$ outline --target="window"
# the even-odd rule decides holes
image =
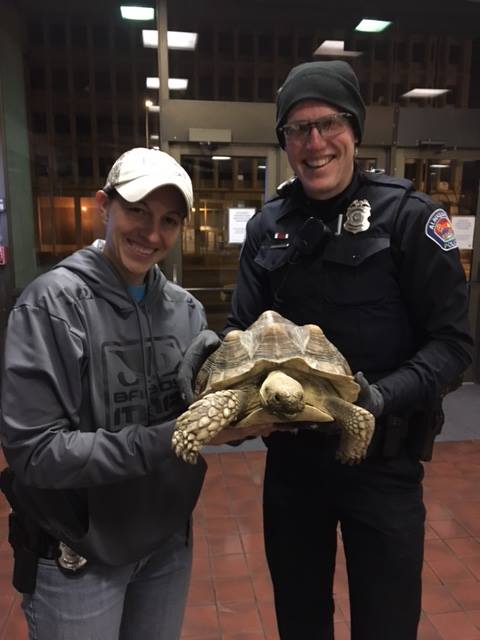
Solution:
[[[258,99],[265,101],[270,102],[274,100],[273,90],[272,83],[272,77],[262,77],[258,79]]]
[[[250,101],[253,97],[253,84],[251,78],[241,77],[238,83],[238,96],[240,100]]]
[[[47,128],[46,113],[33,112],[32,115],[32,129],[33,133],[38,134],[44,134],[47,132]]]
[[[91,129],[90,116],[82,114],[76,114],[76,125],[77,135],[82,136],[86,136],[91,134]]]
[[[99,160],[99,171],[100,177],[105,179],[107,176],[110,169],[114,162],[114,160],[110,157],[100,157]]]
[[[132,89],[131,74],[124,72],[116,72],[116,84],[117,92],[122,93],[130,93]],[[143,78],[143,83],[145,83],[145,78]]]
[[[461,56],[462,50],[460,46],[458,45],[451,45],[449,49],[448,55],[450,64],[457,64],[457,65],[461,63]]]
[[[93,160],[89,157],[78,157],[78,169],[80,177],[93,177]]]
[[[49,174],[49,167],[48,158],[46,155],[42,155],[36,154],[34,158],[34,173],[36,177],[47,177]]]
[[[55,68],[52,72],[52,87],[54,91],[62,91],[64,92],[68,90],[68,74],[66,68]]]
[[[258,38],[258,53],[260,57],[267,58],[271,58],[273,54],[273,36],[265,34],[260,34]]]
[[[94,50],[104,50],[108,48],[108,40],[109,34],[108,30],[107,25],[103,24],[93,25],[92,31],[92,35]]]
[[[61,113],[55,113],[54,116],[54,125],[55,133],[61,135],[66,135],[70,133],[70,120],[68,115]]]
[[[285,58],[293,58],[292,39],[290,36],[280,36],[278,39],[278,56]]]
[[[218,52],[224,56],[226,55],[232,58],[233,50],[233,33],[218,33]]]
[[[199,89],[199,99],[208,100],[213,100],[213,79],[212,75],[200,76]]]
[[[85,25],[71,25],[71,41],[73,46],[77,48],[83,48],[87,47],[88,42],[87,33],[87,29]]]
[[[111,94],[111,79],[110,72],[106,71],[97,71],[95,74],[95,85],[97,94]]]
[[[227,75],[223,75],[220,77],[219,88],[219,94],[218,98],[221,100],[233,100],[233,83],[234,75],[233,77],[233,71]]]
[[[130,33],[128,27],[122,25],[115,27],[113,37],[114,35],[114,46],[116,53],[128,53],[130,48]]]
[[[43,90],[45,87],[45,70],[40,67],[32,67],[30,70],[30,85],[31,89],[38,90]]]
[[[56,172],[57,176],[62,177],[71,177],[73,174],[72,167],[72,163],[71,156],[66,154],[66,152],[61,150],[57,150],[56,155]]]
[[[111,115],[97,115],[97,128],[99,136],[103,137],[104,136],[109,140],[112,135],[112,119]]]
[[[312,36],[303,36],[298,38],[297,46],[298,48],[298,54],[302,59],[309,60],[312,58],[312,53],[314,49],[312,42]]]
[[[44,34],[43,27],[42,23],[34,22],[28,22],[27,27],[27,36],[29,44],[35,46],[44,46]]]
[[[238,52],[240,56],[245,57],[252,57],[254,52],[254,42],[252,34],[239,34],[238,39]]]
[[[424,63],[426,53],[425,44],[426,43],[422,43],[418,42],[413,44],[412,51],[412,61],[416,63]]]
[[[75,90],[80,94],[90,94],[90,84],[89,73],[87,69],[76,69],[73,74]]]
[[[213,40],[211,32],[201,32],[199,34],[197,46],[198,52],[201,54],[207,54],[209,55],[213,53]]]
[[[63,24],[50,24],[49,28],[50,36],[50,43],[52,47],[63,48],[66,44],[66,33],[65,28]]]
[[[118,116],[118,124],[119,134],[124,137],[131,137],[135,135],[133,120],[132,116],[128,114]]]

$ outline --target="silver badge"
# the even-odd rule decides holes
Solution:
[[[58,563],[62,568],[72,572],[76,572],[77,571],[85,566],[87,562],[86,558],[82,557],[64,543],[60,542],[59,544],[60,554],[57,560]]]
[[[362,200],[354,200],[349,206],[345,214],[346,220],[343,226],[345,230],[354,234],[365,231],[371,226],[368,220],[371,214],[371,207],[369,201],[364,199]]]

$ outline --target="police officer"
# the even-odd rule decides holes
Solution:
[[[227,329],[248,327],[264,309],[272,308],[298,324],[317,323],[346,357],[360,386],[358,403],[376,415],[375,433],[365,461],[355,466],[342,465],[334,459],[339,437],[335,429],[301,429],[299,433],[276,431],[264,440],[268,448],[264,488],[264,527],[266,552],[273,584],[279,633],[282,640],[333,640],[333,588],[338,523],[346,556],[353,640],[415,640],[420,613],[425,511],[422,496],[423,459],[428,459],[442,421],[441,397],[458,382],[470,362],[471,340],[468,332],[466,284],[452,227],[446,212],[423,194],[414,191],[409,181],[360,171],[353,161],[364,130],[365,107],[353,69],[344,61],[315,61],[293,67],[277,95],[276,133],[295,175],[249,222]],[[207,335],[201,334],[183,366],[184,388],[196,370]]]

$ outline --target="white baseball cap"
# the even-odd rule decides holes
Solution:
[[[187,173],[173,157],[166,153],[159,150],[139,147],[128,150],[117,159],[110,170],[103,190],[115,189],[127,202],[137,202],[141,200],[154,190],[160,187],[170,185],[177,187],[184,197],[186,204],[186,216],[190,211],[193,205],[193,191],[191,179]]]

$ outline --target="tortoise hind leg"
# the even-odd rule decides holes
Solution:
[[[246,394],[239,390],[223,390],[208,394],[195,402],[182,414],[177,419],[172,438],[172,446],[177,456],[182,458],[186,462],[195,463],[197,459],[199,450],[211,440],[224,428],[235,423],[241,414],[246,403]]]
[[[341,437],[339,447],[336,456],[340,462],[348,464],[354,464],[360,462],[365,458],[368,446],[372,438],[375,424],[375,418],[370,412],[358,406],[345,401],[337,397],[325,398],[325,406],[329,412],[341,428]]]

